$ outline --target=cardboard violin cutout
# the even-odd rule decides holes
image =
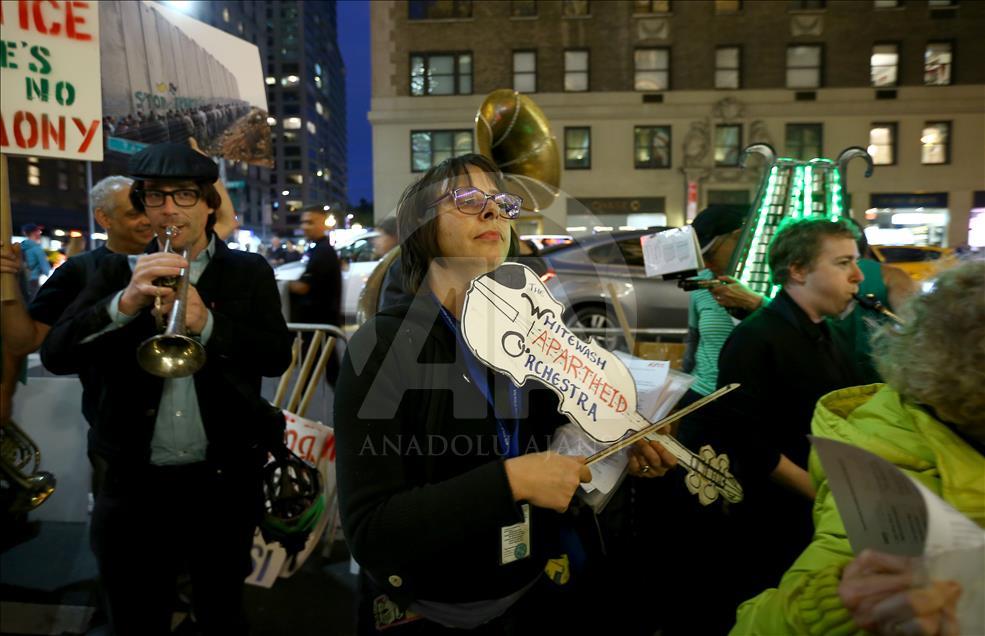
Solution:
[[[474,355],[485,364],[506,375],[519,387],[531,378],[552,389],[560,398],[558,410],[568,417],[593,439],[612,446],[587,460],[592,463],[628,446],[738,386],[726,387],[654,425],[636,411],[637,398],[634,380],[625,365],[617,356],[594,343],[582,340],[567,329],[561,318],[564,309],[532,270],[518,263],[505,263],[495,270],[474,279],[466,295],[461,324],[464,340]],[[720,495],[733,504],[743,499],[742,488],[728,470],[729,462],[727,455],[718,455],[708,446],[702,447],[700,455],[693,453],[670,435],[660,435],[657,439],[687,471],[686,485],[691,493],[697,495],[703,505],[708,505]]]

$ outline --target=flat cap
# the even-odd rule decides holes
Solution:
[[[692,226],[697,236],[700,245],[703,249],[717,236],[729,234],[743,226],[749,211],[749,205],[713,204],[701,211],[692,222]]]
[[[128,166],[129,175],[136,179],[161,179],[190,180],[213,183],[218,179],[218,167],[213,161],[185,144],[162,143],[152,145],[131,156]]]

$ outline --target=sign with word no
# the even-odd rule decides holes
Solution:
[[[1,0],[0,5],[0,148],[3,153],[69,159],[101,161],[103,157],[98,1],[36,0]]]

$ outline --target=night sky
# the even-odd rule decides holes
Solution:
[[[367,118],[370,107],[371,91],[369,1],[348,0],[338,2],[338,35],[339,45],[346,68],[346,92],[348,163],[348,199],[354,205],[362,198],[373,201],[371,128]]]

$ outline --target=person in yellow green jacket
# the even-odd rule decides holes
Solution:
[[[985,527],[985,379],[985,262],[970,262],[941,274],[932,293],[912,298],[902,310],[907,324],[899,329],[886,328],[875,336],[876,364],[886,383],[837,390],[819,399],[812,423],[813,434],[859,446],[884,458],[919,481],[981,527]],[[813,511],[815,530],[813,540],[775,587],[740,605],[732,636],[796,634],[843,635],[860,633],[945,635],[958,633],[954,613],[962,591],[956,582],[932,581],[923,586],[913,585],[913,560],[871,552],[854,556],[817,454],[812,451],[808,465],[817,493]]]

